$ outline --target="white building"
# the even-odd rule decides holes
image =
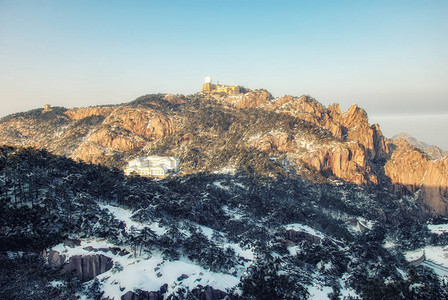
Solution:
[[[179,170],[180,159],[175,157],[155,156],[149,156],[147,157],[140,157],[135,159],[128,162],[128,166],[124,170],[125,175],[137,174],[141,176],[147,176],[145,177],[154,176],[165,176],[171,174],[177,173]]]

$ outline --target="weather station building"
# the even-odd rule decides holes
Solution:
[[[124,172],[126,176],[135,175],[139,175],[145,177],[164,177],[172,174],[176,174],[179,170],[180,158],[173,157],[159,156],[149,156],[145,157],[139,157],[135,159],[128,162],[128,166],[124,168]]]
[[[218,94],[223,93],[229,95],[237,95],[241,93],[242,88],[241,86],[233,85],[225,85],[219,84],[219,80],[216,85],[212,83],[212,78],[208,76],[204,79],[204,83],[202,87],[202,92],[208,94]]]

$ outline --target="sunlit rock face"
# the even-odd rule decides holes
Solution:
[[[448,157],[440,160],[432,161],[429,166],[424,176],[423,183],[419,194],[419,198],[422,202],[425,209],[425,213],[429,215],[448,215]]]
[[[421,185],[425,174],[428,168],[430,161],[427,156],[416,148],[403,141],[390,144],[391,148],[395,148],[390,158],[385,165],[385,175],[389,178],[394,190],[397,192],[406,193],[414,193]]]

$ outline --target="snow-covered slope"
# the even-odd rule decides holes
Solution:
[[[227,274],[215,272],[205,269],[184,257],[178,260],[168,260],[164,258],[162,253],[155,251],[149,253],[139,254],[132,252],[131,248],[124,248],[121,250],[127,250],[128,254],[122,255],[109,249],[116,247],[116,246],[103,240],[81,240],[79,245],[74,247],[66,246],[62,243],[55,246],[51,249],[65,256],[67,260],[76,255],[85,256],[102,254],[112,259],[114,266],[112,269],[97,276],[97,278],[101,283],[101,288],[104,292],[103,297],[108,297],[111,299],[119,299],[129,291],[133,292],[138,290],[149,291],[157,291],[166,284],[167,295],[173,294],[177,294],[180,289],[192,290],[200,285],[205,286],[211,286],[217,289],[224,291],[237,286],[240,281],[238,277]],[[86,290],[93,282],[89,282],[85,284]]]
[[[241,174],[198,174],[155,181],[145,178],[125,178],[122,173],[97,166],[82,164],[41,151],[26,149],[0,148],[0,285],[0,298],[68,299],[78,296],[85,299],[149,297],[156,299],[200,299],[205,296],[209,299],[322,299],[346,295],[375,300],[378,295],[384,299],[415,298],[418,293],[429,299],[445,295],[439,278],[425,268],[408,266],[402,255],[407,250],[425,248],[429,256],[437,250],[441,254],[433,256],[433,263],[438,264],[448,239],[443,225],[428,226],[414,217],[419,213],[414,198],[391,194],[383,189],[365,189],[341,182],[334,184],[317,184],[298,178],[255,178]]]

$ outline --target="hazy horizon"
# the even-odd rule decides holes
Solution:
[[[68,107],[79,107],[128,102],[144,94],[159,93],[192,94],[199,91],[205,75],[227,84],[239,84],[252,89],[264,88],[277,97],[285,95],[310,95],[326,106],[332,103],[339,103],[344,111],[354,102],[366,110],[372,123],[378,121],[386,137],[404,131],[425,142],[448,150],[448,137],[440,126],[448,127],[442,116],[448,115],[448,5],[447,1],[296,1],[211,0],[135,1],[53,1],[49,0],[25,1],[2,0],[0,4],[0,63],[2,67],[0,71],[0,116],[42,107],[46,104]]]

